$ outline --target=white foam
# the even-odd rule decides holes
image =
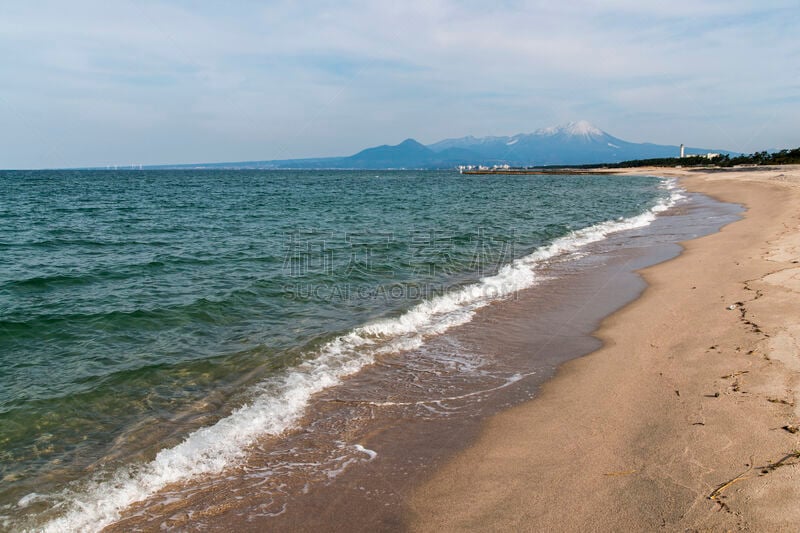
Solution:
[[[373,460],[378,456],[377,452],[373,450],[369,449],[366,448],[359,444],[357,444],[354,446],[356,450],[365,454],[369,457],[368,458],[367,460],[371,462]]]
[[[615,232],[646,226],[655,219],[656,214],[669,208],[683,197],[674,180],[665,180],[662,187],[670,191],[669,197],[644,213],[630,218],[603,222],[571,233],[534,252],[503,267],[494,275],[482,278],[479,282],[420,303],[399,317],[380,320],[358,328],[326,344],[314,357],[283,375],[263,382],[254,389],[255,399],[213,425],[193,432],[179,445],[161,451],[150,463],[119,470],[108,480],[93,483],[82,491],[66,491],[60,496],[69,500],[69,511],[45,525],[42,530],[48,532],[75,531],[97,531],[118,519],[125,508],[150,496],[170,484],[184,482],[200,475],[216,474],[242,460],[248,448],[264,435],[278,434],[294,426],[302,415],[312,395],[339,383],[344,376],[351,375],[372,362],[377,354],[417,348],[428,338],[470,321],[479,308],[536,284],[539,279],[536,270],[543,262],[566,253],[572,253]],[[32,494],[21,499],[17,506],[24,507],[42,496]],[[371,455],[370,450],[359,450]]]
[[[537,372],[530,372],[525,374],[515,374],[510,376],[501,385],[487,389],[475,391],[459,395],[416,401],[398,402],[400,401],[372,401],[366,402],[371,405],[378,406],[423,406],[427,404],[441,404],[447,402],[480,396],[506,388],[526,377],[534,375]]]

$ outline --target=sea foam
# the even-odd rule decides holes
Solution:
[[[313,395],[337,384],[346,376],[356,373],[382,353],[402,351],[417,348],[428,338],[470,321],[479,308],[537,284],[536,268],[551,258],[575,252],[614,233],[649,225],[661,213],[685,198],[675,180],[664,180],[662,188],[668,190],[669,196],[639,216],[604,222],[572,232],[535,251],[504,266],[495,274],[483,278],[478,282],[422,302],[398,317],[379,320],[355,329],[324,345],[316,355],[280,376],[269,379],[255,387],[253,401],[239,408],[213,425],[196,430],[177,446],[163,450],[149,463],[120,469],[109,478],[78,490],[73,489],[45,498],[38,494],[22,497],[17,506],[24,507],[34,500],[56,499],[69,510],[39,529],[48,532],[77,531],[97,531],[119,519],[123,511],[132,504],[144,500],[168,485],[187,481],[196,476],[216,474],[240,462],[247,455],[247,449],[263,436],[280,434],[296,425]]]

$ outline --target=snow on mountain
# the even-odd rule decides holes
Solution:
[[[604,134],[604,132],[587,121],[583,120],[581,120],[574,122],[570,122],[562,125],[538,129],[534,132],[536,135],[547,136],[563,135],[570,136],[578,136],[585,137],[600,136]]]

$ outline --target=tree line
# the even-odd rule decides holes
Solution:
[[[769,165],[800,164],[800,147],[791,150],[787,149],[772,153],[765,151],[757,152],[747,155],[732,156],[728,154],[721,154],[710,159],[705,156],[696,156],[690,155],[683,158],[659,158],[625,161],[619,163],[590,165],[584,165],[583,168],[627,168],[645,166],[667,167],[682,166],[703,166],[732,167],[738,165]]]

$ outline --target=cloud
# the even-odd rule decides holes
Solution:
[[[635,141],[674,142],[747,151],[800,144],[796,127],[799,118],[797,57],[800,45],[793,32],[800,18],[792,1],[704,1],[642,2],[633,0],[493,3],[411,0],[407,2],[199,2],[6,2],[0,9],[0,49],[5,67],[0,75],[0,113],[6,126],[0,134],[0,167],[26,167],[260,159],[348,154],[363,147],[415,137],[427,143],[449,136],[517,133],[581,117],[592,121],[614,134]]]

